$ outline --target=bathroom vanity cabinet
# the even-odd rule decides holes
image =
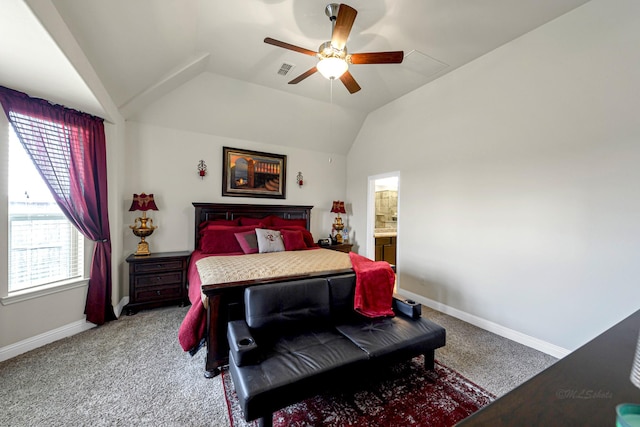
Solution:
[[[378,261],[383,260],[388,262],[393,265],[397,264],[396,263],[396,236],[386,236],[382,237],[375,237],[375,260]]]

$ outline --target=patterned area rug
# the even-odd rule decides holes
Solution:
[[[295,426],[367,426],[371,425],[386,426],[452,426],[495,399],[493,395],[473,383],[455,371],[437,362],[434,372],[426,372],[423,367],[423,357],[419,356],[407,362],[395,365],[388,373],[379,376],[368,383],[350,390],[321,394],[285,408],[275,413],[273,421],[274,427]],[[232,427],[256,426],[257,422],[247,423],[244,419],[229,371],[224,370],[222,374],[226,400]]]

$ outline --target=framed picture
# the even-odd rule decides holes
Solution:
[[[286,199],[286,156],[255,151],[223,147],[223,179],[222,196],[229,196],[252,197]]]

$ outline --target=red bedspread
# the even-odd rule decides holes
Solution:
[[[395,282],[395,275],[389,263],[385,261],[374,261],[353,252],[349,253],[353,268],[356,274],[356,284],[354,302],[354,309],[365,316],[370,317],[395,316],[392,307],[393,290]]]
[[[179,342],[184,351],[189,351],[193,354],[199,349],[202,341],[205,337],[206,331],[206,309],[202,303],[201,280],[195,263],[202,258],[208,256],[199,251],[194,251],[191,257],[188,272],[188,281],[189,285],[188,294],[191,306],[180,327],[178,334]]]

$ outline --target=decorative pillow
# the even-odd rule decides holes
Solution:
[[[318,246],[317,245],[311,233],[305,227],[295,226],[281,226],[277,227],[271,227],[280,231],[285,230],[290,230],[301,231],[302,233],[305,244],[308,248],[314,247]]]
[[[210,254],[235,253],[243,253],[242,248],[235,237],[235,233],[239,233],[254,230],[255,226],[240,227],[224,226],[208,226],[203,232],[200,241],[200,248],[203,253]]]
[[[285,219],[278,217],[272,217],[272,224],[270,225],[277,226],[297,226],[302,227],[306,229],[307,224],[307,220],[305,219]]]
[[[254,225],[263,227],[270,226],[271,224],[269,217],[261,218],[245,217],[241,217],[237,220],[239,220],[241,226],[247,226]]]
[[[300,250],[308,248],[304,240],[302,231],[298,230],[286,230],[284,229],[280,231],[283,239],[284,245],[286,251],[293,251]]]
[[[259,253],[280,252],[285,250],[284,245],[280,231],[267,229],[256,228],[255,230],[257,238]]]
[[[240,233],[236,233],[234,234],[242,250],[245,254],[258,253],[258,245],[257,238],[255,230],[251,230],[253,231],[248,231]]]

